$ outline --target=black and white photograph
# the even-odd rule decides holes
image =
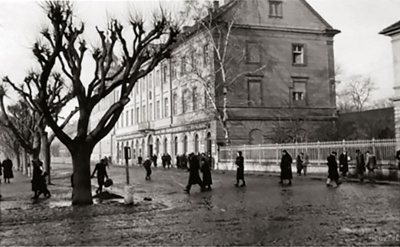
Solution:
[[[400,0],[45,0],[0,0],[0,246],[400,246]]]

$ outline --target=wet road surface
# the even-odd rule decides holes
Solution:
[[[152,180],[146,182],[144,169],[136,167],[130,169],[131,179],[135,202],[135,206],[126,206],[114,201],[82,207],[70,207],[71,190],[69,186],[70,166],[58,166],[53,169],[54,175],[53,186],[48,186],[53,196],[49,199],[41,199],[35,203],[30,200],[31,194],[29,179],[17,172],[14,181],[10,184],[1,184],[1,193],[4,199],[0,203],[0,245],[176,245],[346,245],[400,245],[400,186],[351,183],[343,183],[339,188],[327,188],[323,181],[311,179],[307,177],[295,177],[292,186],[280,186],[277,177],[268,175],[246,175],[247,187],[239,188],[234,187],[235,174],[231,172],[213,172],[213,190],[201,193],[199,186],[193,186],[190,195],[182,193],[189,177],[187,172],[175,169],[167,170],[161,168],[153,169]],[[120,191],[124,189],[125,175],[123,167],[111,167],[109,173],[115,184],[111,190]],[[150,197],[153,201],[144,201],[143,197]],[[96,179],[91,181],[95,185]]]

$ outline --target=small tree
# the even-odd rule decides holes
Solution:
[[[356,111],[360,111],[364,110],[366,105],[369,101],[372,93],[376,90],[375,84],[371,78],[366,76],[358,75],[354,75],[349,77],[348,81],[343,82],[343,88],[338,94],[338,110],[342,112]]]
[[[159,14],[154,14],[151,28],[147,30],[143,18],[131,18],[129,24],[133,34],[133,40],[126,40],[123,33],[124,29],[118,20],[110,20],[107,33],[98,29],[97,30],[102,46],[94,49],[91,56],[96,64],[92,80],[84,83],[81,75],[83,71],[82,64],[88,49],[82,35],[85,29],[83,24],[76,26],[74,22],[72,4],[68,2],[48,2],[43,6],[51,23],[50,27],[42,31],[43,41],[34,45],[33,52],[41,67],[37,78],[33,80],[38,90],[38,102],[46,122],[60,141],[68,148],[72,157],[74,181],[72,204],[92,204],[90,172],[90,156],[95,145],[110,132],[119,118],[125,106],[130,100],[129,96],[137,81],[153,70],[162,60],[170,57],[171,51],[179,33],[178,28],[167,13],[161,8]],[[71,96],[77,100],[79,107],[79,116],[76,135],[73,139],[67,135],[54,117],[49,104],[52,98],[46,89],[52,86],[50,76],[55,68],[57,61],[71,85]],[[114,92],[117,89],[120,95],[104,114],[93,130],[89,131],[89,120],[94,107],[104,98]],[[123,53],[119,60],[119,64],[115,64],[113,57],[117,40]]]

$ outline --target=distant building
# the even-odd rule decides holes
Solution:
[[[223,93],[227,98],[228,126],[230,131],[232,144],[260,144],[273,142],[273,126],[278,121],[283,124],[289,123],[293,118],[301,118],[307,120],[310,128],[315,129],[322,123],[332,123],[336,118],[333,37],[341,31],[333,29],[305,0],[280,0],[268,1],[264,0],[242,1],[232,0],[221,6],[214,0],[214,9],[210,10],[216,23],[222,20],[227,20],[234,15],[239,15],[232,31],[230,45],[227,49],[227,54],[234,54],[239,46],[243,52],[241,61],[235,61],[228,69],[233,77],[238,76],[238,80],[224,91],[220,84],[220,76],[215,52],[212,47],[208,33],[197,26],[186,27],[182,34],[184,38],[177,45],[170,59],[163,61],[145,78],[138,81],[131,95],[131,101],[125,108],[114,130],[96,146],[92,156],[93,160],[103,156],[112,156],[113,161],[122,162],[122,152],[124,145],[132,148],[132,163],[139,156],[168,153],[174,156],[192,152],[210,152],[216,156],[219,145],[224,145],[224,134],[220,124],[213,114],[207,112],[211,103],[202,84],[191,81],[191,68],[196,67],[215,75],[212,79],[214,89],[212,97],[218,105],[222,104]],[[109,96],[101,102],[98,109],[94,111],[91,120],[91,126],[95,126],[101,116],[119,94],[117,89],[114,94]],[[244,73],[265,66],[265,69],[252,73]]]
[[[400,21],[397,22],[381,31],[380,34],[382,34],[391,37],[392,41],[393,62],[394,78],[394,86],[395,94],[393,98],[395,111],[395,126],[397,143],[397,147],[400,148]]]

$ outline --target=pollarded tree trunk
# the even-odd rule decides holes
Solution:
[[[47,132],[44,131],[44,133],[42,137],[42,153],[44,160],[45,167],[45,171],[48,173],[47,178],[47,183],[50,184],[51,184],[51,164],[50,149],[50,145],[48,137]]]
[[[87,205],[93,203],[92,197],[91,180],[90,161],[90,157],[93,150],[85,146],[85,144],[82,144],[77,147],[71,153],[72,157],[73,169],[73,183],[74,185],[73,190],[72,205]]]

